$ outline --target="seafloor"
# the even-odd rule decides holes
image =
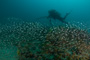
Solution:
[[[70,25],[58,26],[47,26],[40,24],[42,23],[32,22],[23,22],[19,23],[15,23],[12,25],[6,25],[0,26],[0,60],[90,60],[90,32],[85,29],[79,28],[75,26],[68,24]]]

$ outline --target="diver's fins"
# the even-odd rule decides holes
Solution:
[[[68,14],[67,12],[63,19],[64,21],[66,19],[68,15],[73,11],[71,10]]]

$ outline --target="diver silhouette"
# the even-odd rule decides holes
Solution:
[[[69,23],[65,21],[65,20],[70,13],[71,12],[67,13],[66,14],[64,17],[61,17],[60,13],[53,9],[48,11],[49,15],[47,16],[45,16],[38,19],[45,18],[49,19],[49,20],[52,25],[51,19],[58,20],[62,22],[63,23],[67,24]]]

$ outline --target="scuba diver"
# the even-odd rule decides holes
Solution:
[[[69,23],[65,21],[65,20],[70,13],[71,12],[67,13],[66,14],[64,17],[61,17],[60,13],[53,9],[48,11],[49,15],[44,17],[39,18],[37,19],[45,18],[49,19],[49,20],[52,25],[51,19],[58,20],[62,22],[63,23],[67,24]]]

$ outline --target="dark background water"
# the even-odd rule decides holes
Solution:
[[[48,10],[53,9],[54,9],[61,13],[62,17],[68,12],[70,12],[72,10],[71,14],[67,17],[66,21],[73,23],[76,22],[84,23],[82,24],[88,27],[90,27],[90,0],[0,0],[0,23],[7,22],[9,23],[5,18],[13,17],[22,19],[28,21],[26,20],[33,21],[38,21],[34,18],[40,18],[38,17],[47,16],[48,14]],[[38,20],[42,23],[48,23],[48,20],[47,19]]]

